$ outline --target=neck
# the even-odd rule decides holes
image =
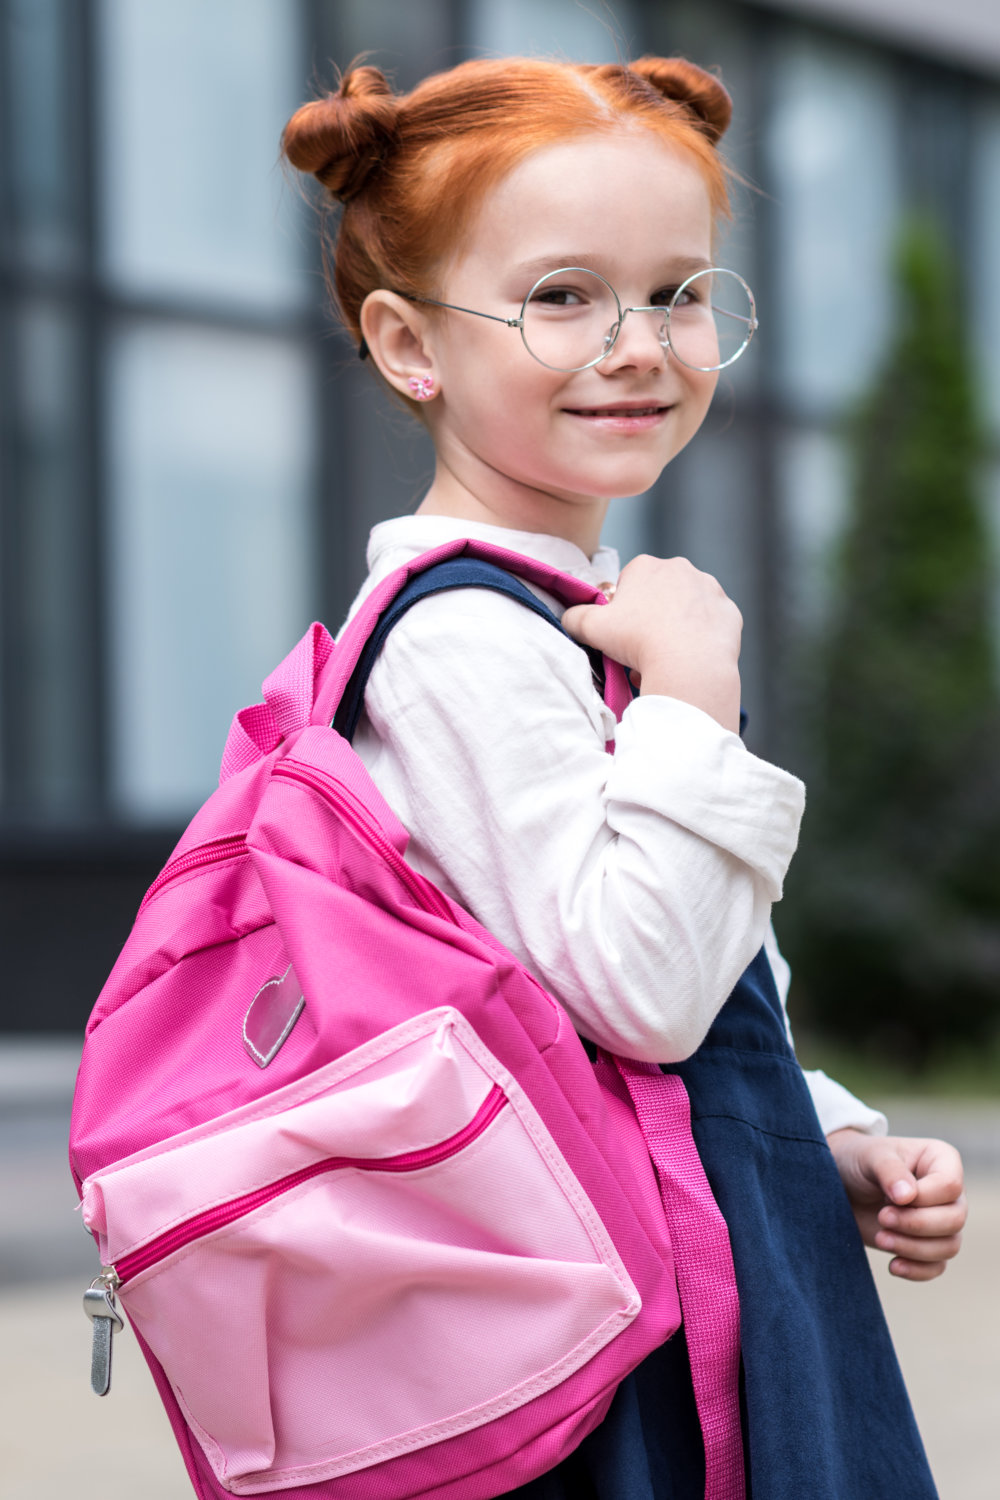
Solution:
[[[447,516],[535,534],[557,536],[579,547],[589,559],[596,552],[600,543],[600,535],[609,501],[598,497],[558,496],[519,484],[502,475],[492,475],[495,482],[470,486],[439,454],[433,481],[416,514]]]

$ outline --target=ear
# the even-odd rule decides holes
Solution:
[[[386,381],[397,391],[408,399],[412,399],[411,378],[433,376],[434,372],[432,354],[428,346],[429,322],[425,313],[416,305],[392,292],[380,289],[369,294],[362,305],[360,316],[361,330],[373,361]]]

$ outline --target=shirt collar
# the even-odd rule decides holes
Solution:
[[[465,538],[487,542],[542,562],[594,586],[615,581],[620,570],[619,558],[615,549],[601,546],[591,558],[579,547],[563,538],[537,533],[513,530],[483,523],[436,515],[412,515],[385,521],[375,526],[370,535],[367,557],[369,570],[380,573],[385,555],[392,552],[394,563],[402,560],[400,553],[412,558],[454,539]]]

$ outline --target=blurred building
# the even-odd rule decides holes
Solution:
[[[723,254],[757,289],[764,332],[721,390],[711,426],[647,497],[615,506],[610,531],[624,551],[684,552],[720,577],[748,617],[744,686],[759,748],[780,754],[786,709],[777,686],[783,641],[822,615],[827,551],[842,516],[847,485],[841,419],[872,376],[892,320],[890,249],[903,208],[923,204],[948,226],[968,293],[994,450],[987,488],[1000,518],[1000,9],[968,0],[612,0],[610,8],[556,0],[69,0],[1,0],[0,19],[0,943],[5,977],[0,1030],[72,1030],[81,1026],[143,893],[188,815],[212,787],[229,719],[316,615],[336,626],[364,572],[364,540],[374,520],[414,507],[431,468],[423,436],[385,405],[327,316],[309,205],[278,162],[278,133],[293,108],[357,53],[370,50],[402,87],[467,55],[536,50],[601,61],[656,50],[719,65],[737,103],[728,156],[757,191],[738,190],[736,219]]]

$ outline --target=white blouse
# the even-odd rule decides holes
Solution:
[[[407,860],[473,913],[562,1002],[580,1033],[613,1051],[642,1060],[674,1062],[694,1052],[749,961],[765,943],[784,1003],[788,974],[769,924],[797,840],[805,789],[795,777],[751,754],[740,739],[697,708],[669,697],[646,695],[631,703],[618,726],[594,688],[588,656],[571,641],[513,599],[474,587],[429,597],[396,624],[372,672],[354,745],[378,787],[411,834]],[[371,533],[368,576],[354,608],[384,576],[422,552],[459,537],[473,537],[530,556],[595,585],[617,578],[617,554],[603,547],[591,558],[563,539],[434,516],[409,516],[380,524]],[[805,1074],[825,1132],[844,1126],[884,1132],[886,1120],[822,1073]],[[559,603],[535,590],[558,613]]]

